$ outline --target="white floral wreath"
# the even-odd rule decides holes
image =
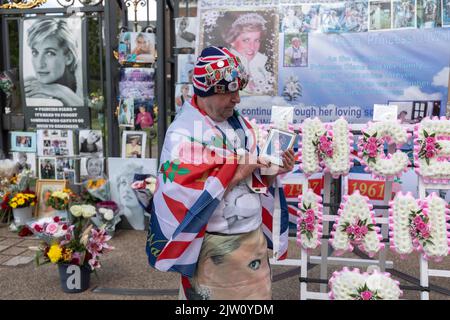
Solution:
[[[390,234],[391,243],[390,248],[404,258],[415,250],[422,253],[425,259],[433,259],[437,262],[439,262],[450,253],[450,234],[447,230],[447,226],[446,222],[450,219],[450,209],[446,207],[446,202],[433,193],[425,199],[417,201],[409,191],[406,195],[398,191],[394,200],[390,202],[389,216]]]
[[[308,176],[321,171],[321,168],[325,168],[325,172],[329,172],[335,179],[342,175],[347,175],[352,167],[353,163],[351,156],[351,151],[353,140],[353,136],[350,131],[347,121],[343,118],[340,118],[334,122],[333,126],[330,124],[325,125],[317,118],[305,120],[302,125],[302,140],[299,147],[302,161],[300,166],[305,175]]]
[[[357,267],[351,271],[345,266],[343,270],[334,272],[332,277],[329,281],[329,285],[330,289],[329,296],[331,300],[398,300],[403,294],[402,290],[400,290],[400,283],[397,281],[392,279],[390,273],[381,273],[375,270],[372,274],[364,273],[362,275]]]
[[[362,134],[358,144],[358,155],[361,160],[361,164],[365,166],[365,171],[371,173],[375,178],[386,179],[392,179],[395,177],[400,177],[402,173],[408,171],[409,160],[407,155],[399,150],[392,154],[385,155],[383,150],[385,141],[390,142],[394,142],[399,147],[406,142],[412,135],[407,133],[406,129],[402,128],[399,121],[384,121],[375,123],[369,122],[367,127],[362,130]]]
[[[375,226],[373,207],[369,202],[369,198],[361,195],[357,189],[352,195],[343,197],[344,201],[342,202],[338,211],[338,215],[335,221],[329,242],[335,250],[335,255],[341,255],[347,251],[352,252],[356,244],[359,249],[365,252],[372,258],[380,249],[384,248],[384,244],[381,243],[382,237],[380,233],[380,228]]]
[[[309,189],[304,195],[299,195],[299,210],[297,210],[297,244],[307,250],[316,248],[321,244],[322,230],[322,210],[323,212],[322,198],[314,193],[313,189]]]
[[[440,183],[445,184],[450,182],[450,120],[443,117],[433,117],[433,119],[425,118],[419,124],[415,126],[414,135],[414,156],[417,175],[418,174],[423,177],[425,183]]]

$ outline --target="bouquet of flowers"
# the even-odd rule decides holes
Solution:
[[[96,204],[97,209],[97,215],[91,218],[92,222],[99,228],[103,228],[107,231],[108,235],[113,236],[115,231],[115,227],[121,220],[121,219],[118,213],[118,208],[117,204],[113,201],[103,201]]]
[[[12,208],[14,209],[19,208],[34,207],[36,203],[36,196],[33,192],[29,191],[25,191],[23,192],[19,192],[13,195],[9,200],[8,205]]]
[[[69,205],[70,200],[74,197],[74,196],[73,192],[69,189],[64,189],[61,191],[47,192],[49,193],[46,201],[46,205],[51,207],[56,210],[67,210]]]
[[[91,223],[91,219],[96,213],[96,208],[91,205],[75,205],[69,208],[72,216],[71,224],[58,217],[50,218],[45,218],[31,224],[31,228],[35,235],[45,241],[42,244],[37,250],[36,260],[38,265],[46,263],[63,264],[72,264],[80,266],[88,264],[93,271],[101,267],[99,260],[102,255],[115,249],[106,243],[112,238],[107,235],[105,229],[95,229]]]
[[[156,190],[157,186],[157,178],[152,175],[148,175],[136,174],[134,178],[135,181],[132,183],[131,187],[134,191],[139,202],[146,212],[151,213],[151,201]]]
[[[108,180],[102,177],[98,177],[100,178],[95,178],[87,180],[83,183],[84,187],[91,196],[97,199],[100,199],[100,201],[106,201],[110,199],[110,192]]]
[[[101,111],[103,110],[104,102],[104,98],[100,91],[98,91],[90,94],[89,107],[97,111]]]

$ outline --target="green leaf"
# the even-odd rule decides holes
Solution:
[[[377,135],[377,132],[376,132],[370,137],[375,137],[376,139]]]
[[[180,168],[177,173],[177,174],[181,175],[185,175],[191,172],[190,171],[190,170],[186,168]]]
[[[175,178],[175,174],[173,171],[168,174],[168,179],[169,177],[170,182],[173,182]]]
[[[178,170],[179,167],[179,164],[177,164],[174,162],[173,161],[172,168],[175,172]]]
[[[434,133],[429,136],[431,137],[435,137],[436,135],[435,131]]]
[[[430,166],[430,162],[429,158],[425,158],[425,160],[428,166],[429,164]]]
[[[364,132],[363,131],[363,135],[368,138],[370,138],[370,135],[368,133]]]
[[[163,181],[165,184],[167,180],[167,176],[164,172],[163,174]]]
[[[428,133],[425,131],[427,130],[423,130],[424,137],[427,138],[429,137]]]
[[[163,165],[164,172],[165,171],[167,171],[169,169],[170,165],[170,161],[166,161]]]

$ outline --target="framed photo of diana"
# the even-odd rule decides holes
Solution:
[[[261,156],[273,163],[279,166],[283,167],[282,153],[292,147],[295,141],[296,133],[277,129],[271,129],[269,133],[268,138],[262,150]]]

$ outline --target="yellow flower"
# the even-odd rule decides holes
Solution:
[[[13,208],[16,208],[17,207],[17,203],[14,202],[9,205]]]
[[[18,205],[24,205],[25,201],[23,199],[19,199],[21,200],[18,200]]]
[[[57,244],[55,244],[51,246],[47,254],[47,255],[52,263],[56,263],[61,259],[62,255],[62,251],[61,247]]]
[[[35,202],[31,202],[30,206],[31,204],[31,206],[35,206]]]

